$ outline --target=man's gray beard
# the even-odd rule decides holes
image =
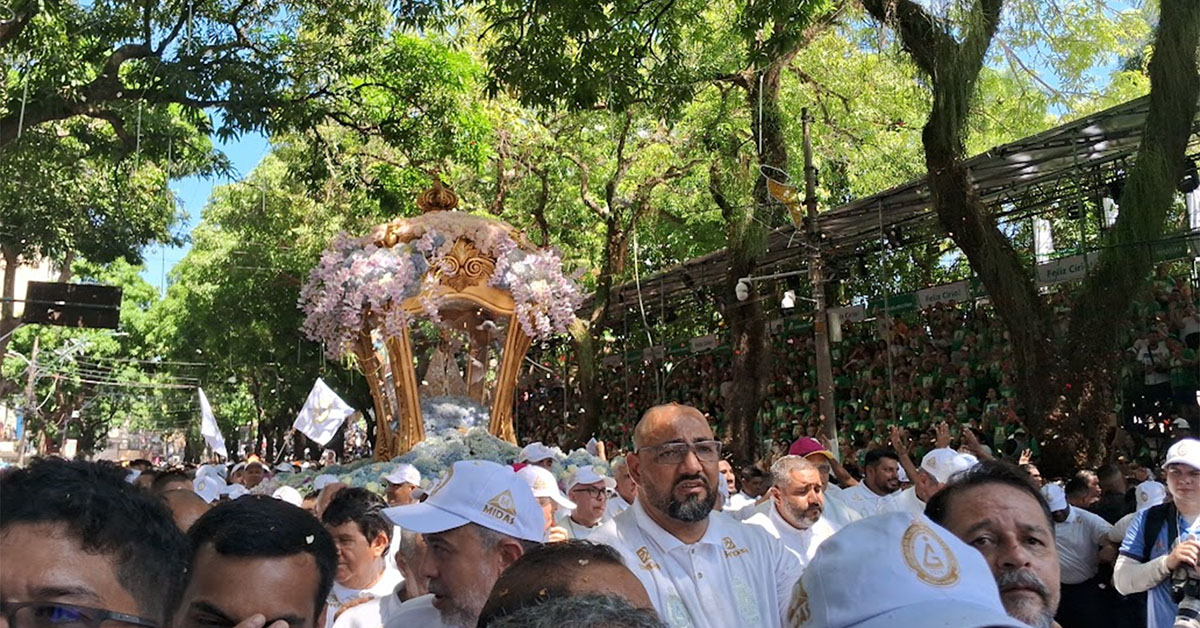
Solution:
[[[1006,614],[1035,628],[1051,628],[1057,608],[1052,608],[1049,591],[1045,585],[1032,571],[1025,569],[1003,571],[996,579],[1006,611]],[[1025,601],[1017,602],[1011,605],[1004,597],[1004,589],[1013,585],[1019,585],[1033,588],[1042,600],[1041,604],[1032,603]]]
[[[809,530],[820,518],[821,514],[819,511],[815,517],[808,516],[808,509],[799,510],[795,510],[788,507],[788,514],[792,520],[787,522],[798,530]]]
[[[667,513],[671,518],[688,523],[701,521],[706,518],[714,508],[717,495],[715,491],[708,491],[706,497],[702,500],[698,497],[691,497],[681,502],[670,497],[667,505]]]

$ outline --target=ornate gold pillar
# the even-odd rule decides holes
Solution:
[[[500,439],[516,444],[517,440],[513,420],[513,411],[517,376],[532,340],[524,331],[514,315],[510,323],[503,353],[502,365],[496,383],[489,427],[489,432]]]
[[[398,334],[387,339],[388,354],[393,376],[393,386],[398,404],[399,430],[396,435],[392,457],[408,451],[425,438],[424,427],[420,407],[417,378],[414,367],[409,327],[406,323]]]

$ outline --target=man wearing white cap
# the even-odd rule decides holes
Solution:
[[[800,560],[758,526],[748,526],[721,514],[711,515],[716,499],[721,447],[703,414],[689,406],[671,404],[648,409],[634,430],[634,451],[626,460],[639,492],[635,504],[589,536],[590,541],[607,544],[618,550],[643,584],[661,618],[670,626],[704,628],[773,628],[780,626],[790,597],[790,586],[801,572]]]
[[[570,511],[575,509],[576,504],[564,496],[559,489],[557,482],[552,472],[541,466],[527,465],[516,473],[529,487],[542,509],[545,527],[545,535],[542,540],[548,542],[557,542],[565,540],[570,537],[568,531],[557,524],[557,512],[559,508]]]
[[[1096,514],[1069,504],[1065,491],[1059,484],[1047,484],[1042,491],[1048,502],[1055,525],[1055,541],[1060,564],[1061,599],[1056,619],[1064,628],[1100,626],[1105,623],[1105,606],[1097,576],[1100,562],[1114,562],[1117,548],[1107,539],[1111,526]]]
[[[1125,595],[1147,590],[1147,628],[1171,628],[1180,606],[1172,597],[1170,580],[1173,572],[1182,568],[1195,567],[1200,557],[1200,494],[1200,441],[1188,438],[1180,441],[1170,447],[1164,464],[1171,501],[1147,509],[1136,514],[1125,536],[1114,570],[1114,584],[1118,592]]]
[[[556,456],[553,450],[539,442],[533,442],[523,448],[520,455],[519,462],[542,467],[548,470],[552,468],[556,460]]]
[[[608,492],[616,487],[615,480],[597,473],[590,464],[578,468],[567,480],[567,492],[570,499],[576,506],[572,511],[559,516],[557,525],[566,530],[569,538],[578,539],[586,539],[601,523],[605,514]]]
[[[1109,540],[1119,546],[1123,541],[1130,526],[1137,515],[1150,508],[1164,503],[1168,497],[1167,489],[1162,483],[1152,480],[1140,483],[1134,490],[1136,511],[1125,515],[1114,524],[1109,534]]]
[[[412,496],[413,489],[420,487],[421,477],[420,473],[413,465],[406,463],[399,463],[391,472],[382,476],[386,484],[385,489],[385,497],[389,506],[398,506],[411,504],[415,501]]]
[[[225,493],[228,485],[214,473],[210,474],[197,475],[193,483],[193,491],[210,504],[218,500],[221,495]]]
[[[544,521],[541,509],[528,486],[509,468],[488,461],[470,460],[455,463],[424,502],[389,508],[384,511],[393,524],[424,535],[428,547],[418,571],[428,579],[429,594],[405,602],[386,624],[387,628],[454,626],[465,628],[474,626],[493,586],[502,571],[543,538]]]
[[[888,506],[891,511],[902,511],[917,515],[924,513],[927,502],[942,489],[954,474],[968,469],[978,462],[974,456],[960,453],[950,448],[938,448],[930,451],[923,458],[917,470],[914,485],[898,493]]]
[[[822,475],[811,462],[800,456],[790,455],[779,459],[771,466],[772,486],[768,491],[770,509],[765,513],[758,513],[745,520],[748,524],[760,526],[796,555],[803,566],[808,564],[821,544],[840,528],[823,519],[825,500]]]
[[[849,524],[822,545],[795,587],[786,619],[789,628],[1028,628],[1007,615],[986,562],[980,554],[925,517],[896,511]]]

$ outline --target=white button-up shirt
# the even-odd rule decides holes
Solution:
[[[569,538],[582,540],[588,539],[592,532],[598,529],[603,524],[603,520],[590,528],[571,520],[570,512],[557,518],[556,525],[566,530]]]
[[[403,583],[404,578],[398,570],[390,566],[385,568],[378,581],[367,589],[352,589],[334,582],[327,602],[326,621],[325,626],[331,628],[342,606],[356,601],[393,595],[396,587]]]
[[[923,514],[927,503],[920,500],[915,491],[915,487],[911,487],[898,493],[894,498],[890,499],[887,507],[889,512],[906,512],[918,516]]]
[[[754,505],[757,500],[743,492],[739,492],[730,496],[724,509],[725,512],[737,511],[750,506]]]
[[[781,626],[791,595],[791,587],[802,571],[799,559],[759,527],[745,525],[719,512],[710,513],[705,535],[695,544],[685,544],[655,523],[646,512],[639,498],[631,507],[591,535],[590,541],[607,544],[617,549],[645,587],[661,619],[672,628],[777,628]]]
[[[1069,513],[1064,523],[1055,523],[1055,540],[1060,560],[1060,581],[1064,584],[1080,584],[1095,576],[1098,570],[1099,547],[1107,541],[1107,536],[1112,526],[1099,516],[1088,511],[1069,505]]]
[[[863,518],[890,512],[891,502],[896,497],[896,493],[885,495],[878,495],[868,488],[865,482],[860,483],[844,490],[838,495],[842,502],[849,508],[857,512]]]
[[[422,596],[408,600],[399,606],[396,612],[385,618],[385,628],[408,628],[412,627],[429,628],[443,628],[447,625],[442,621],[440,613],[432,604],[434,596],[430,593]]]
[[[605,520],[611,519],[622,512],[629,507],[629,503],[624,500],[624,498],[614,491],[611,493],[606,506]]]
[[[808,563],[813,557],[821,543],[834,534],[841,527],[835,525],[828,521],[823,516],[808,529],[802,530],[795,528],[780,515],[776,506],[771,501],[771,506],[767,512],[757,514],[745,521],[746,524],[760,526],[780,542],[799,559],[802,567],[806,567]]]

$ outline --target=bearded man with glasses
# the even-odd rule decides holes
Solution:
[[[634,429],[634,452],[627,457],[628,469],[639,490],[632,506],[592,533],[588,540],[616,548],[643,584],[661,618],[670,626],[764,628],[782,627],[793,584],[801,573],[800,560],[758,526],[746,526],[726,515],[712,512],[717,497],[718,467],[722,449],[703,414],[689,406],[670,404],[649,409]]]

